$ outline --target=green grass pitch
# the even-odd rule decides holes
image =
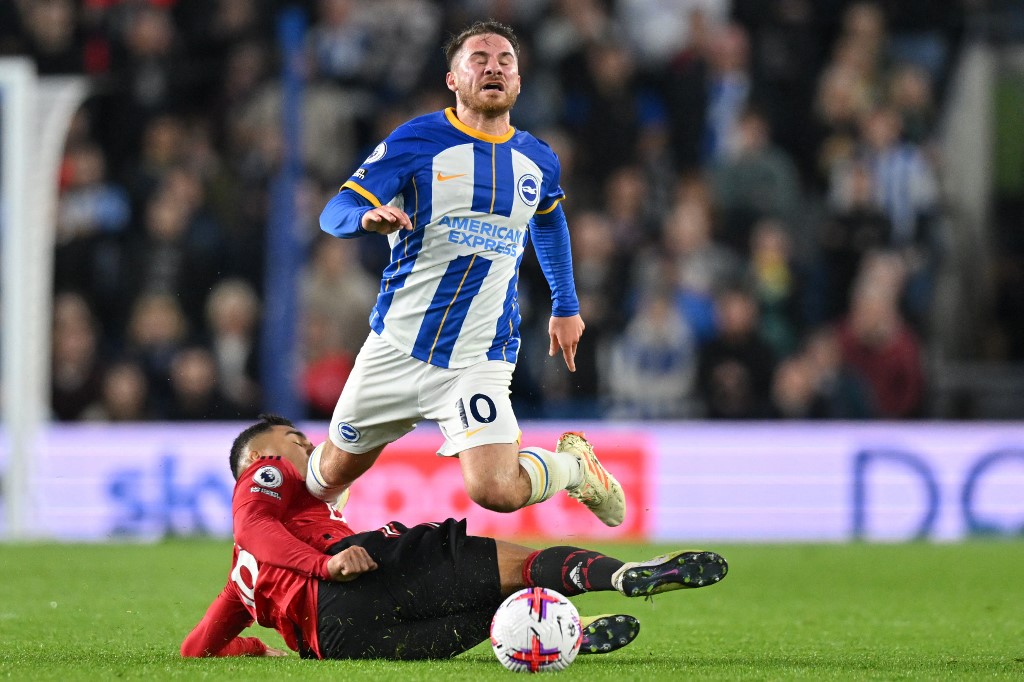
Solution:
[[[731,573],[719,586],[660,595],[649,601],[606,594],[586,595],[575,600],[582,613],[625,611],[641,619],[641,633],[632,646],[609,655],[581,657],[559,677],[566,680],[792,680],[854,679],[903,680],[1024,679],[1024,541],[951,544],[709,546],[728,557]],[[176,541],[150,545],[0,545],[0,678],[16,680],[255,680],[362,679],[416,681],[510,679],[485,644],[451,661],[406,663],[304,661],[297,658],[181,660],[178,645],[226,581],[231,544],[220,541]],[[605,545],[599,548],[625,559],[648,558],[669,547]],[[247,632],[281,647],[277,634],[255,626]]]

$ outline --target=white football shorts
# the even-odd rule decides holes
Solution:
[[[437,454],[450,457],[475,446],[499,443],[518,443],[521,433],[510,402],[510,386],[515,364],[502,361],[484,361],[468,367],[456,369],[440,368],[421,361],[394,348],[372,331],[359,353],[336,406],[331,422],[329,436],[334,444],[347,452],[361,454],[398,439],[410,431],[422,420],[435,421],[446,439]]]

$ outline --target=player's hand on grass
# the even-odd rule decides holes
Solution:
[[[360,575],[378,568],[377,564],[363,547],[357,546],[351,546],[332,556],[328,563],[328,571],[332,580],[341,582],[353,580]]]
[[[549,335],[550,339],[549,356],[555,356],[560,349],[567,367],[571,373],[576,371],[574,358],[580,338],[586,326],[579,314],[569,317],[551,317],[549,324]]]
[[[279,657],[288,656],[289,654],[287,651],[266,645],[265,644],[266,649],[264,653],[260,656],[267,657]]]
[[[402,229],[412,230],[412,224],[410,218],[404,211],[389,205],[384,205],[367,211],[361,218],[361,228],[366,231],[387,235]]]

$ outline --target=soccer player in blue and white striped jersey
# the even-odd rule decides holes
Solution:
[[[520,432],[509,398],[509,387],[520,347],[517,284],[520,263],[530,236],[553,295],[549,355],[560,351],[569,370],[575,372],[574,355],[584,327],[575,291],[568,228],[563,211],[558,158],[546,144],[510,125],[510,111],[519,93],[518,41],[509,27],[493,21],[475,23],[448,42],[446,86],[455,94],[457,106],[410,120],[393,131],[349,178],[321,214],[321,229],[343,239],[374,232],[387,235],[392,251],[370,319],[371,333],[360,352],[333,415],[329,437],[310,457],[306,486],[319,498],[333,500],[373,464],[386,445],[410,431],[421,419],[436,421],[445,437],[439,455],[458,455],[468,495],[487,509],[508,512],[548,499],[564,488],[610,526],[620,525],[625,517],[625,500],[620,484],[604,469],[581,434],[563,434],[554,451],[519,445]]]

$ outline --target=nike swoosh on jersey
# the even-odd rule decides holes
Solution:
[[[466,173],[457,174],[449,175],[444,175],[439,171],[436,176],[437,181],[443,182],[461,177],[465,177]]]
[[[468,438],[474,435],[487,428],[490,425],[486,425],[473,429],[467,429],[464,435]]]

